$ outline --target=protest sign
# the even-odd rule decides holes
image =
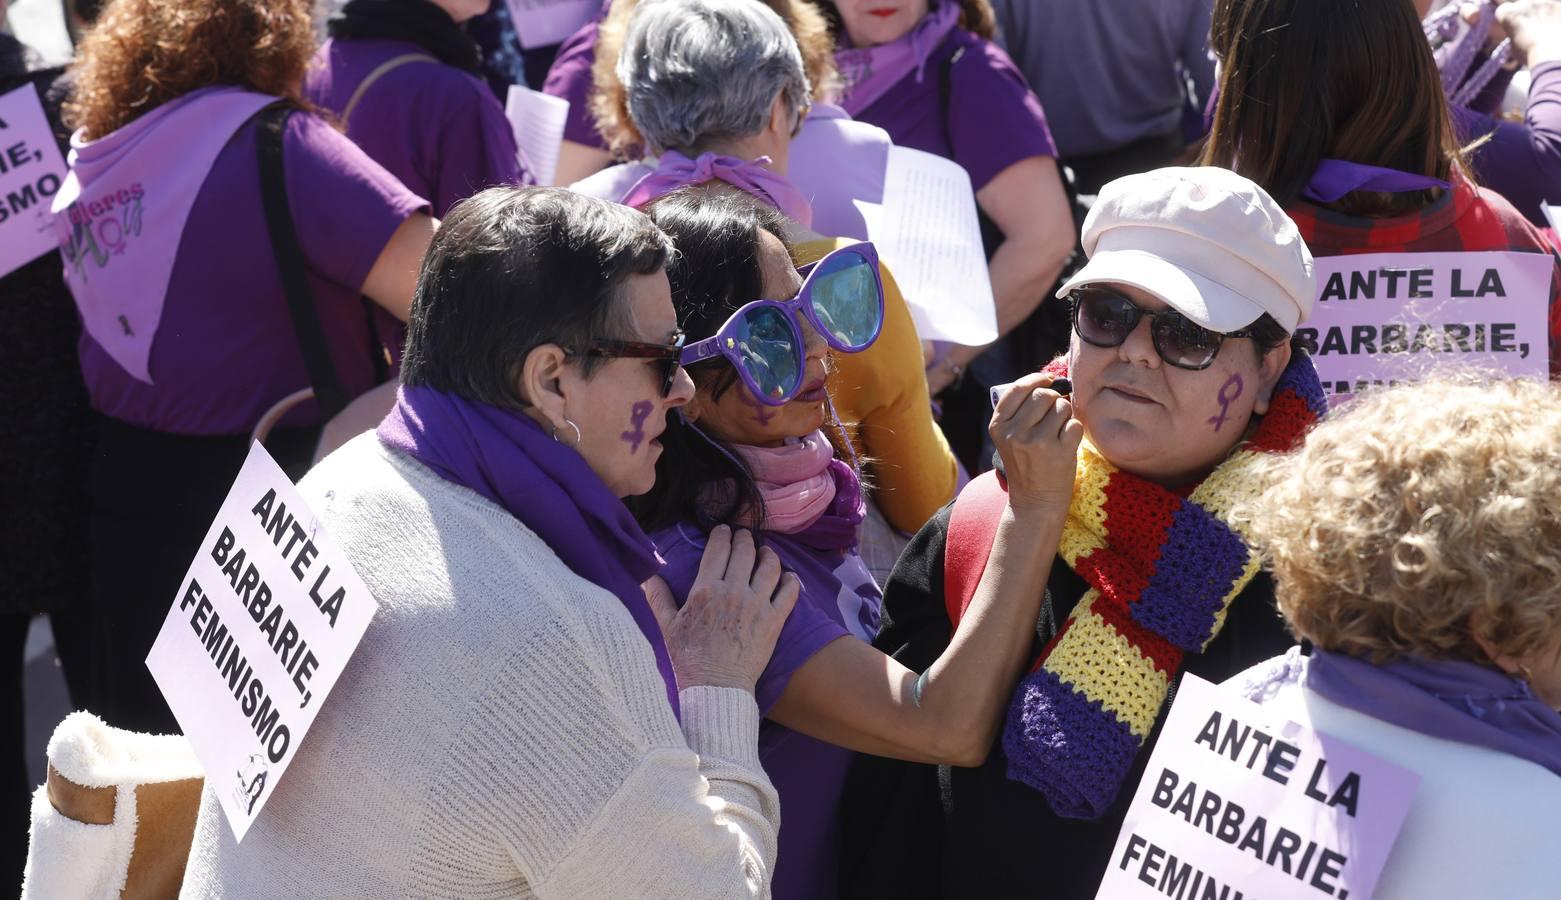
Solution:
[[[522,47],[527,50],[559,44],[578,30],[603,8],[601,0],[507,0],[512,22]]]
[[[0,96],[0,278],[59,246],[52,227],[51,199],[61,186],[67,170],[35,88],[30,83]]]
[[[282,776],[377,609],[377,602],[283,471],[256,442],[187,573],[146,662],[197,755],[238,841],[242,839]]]
[[[506,115],[511,125],[517,145],[521,166],[534,178],[536,185],[553,186],[567,116],[570,105],[569,101],[539,92],[520,85],[512,85],[508,90],[506,101]]]
[[[1300,723],[1276,719],[1257,704],[1190,674],[1185,675],[1120,832],[1096,900],[1240,898],[1247,900],[1369,900],[1402,826],[1419,781],[1418,775]]]
[[[900,288],[922,340],[940,340],[978,347],[996,340],[998,335],[994,300],[981,235],[974,194],[967,172],[959,164],[935,155],[897,145],[889,150],[882,205],[854,201],[866,221],[868,232]]]
[[[1315,262],[1319,294],[1312,315],[1296,334],[1316,342],[1313,359],[1324,387],[1334,399],[1372,387],[1413,380],[1450,365],[1482,368],[1509,376],[1547,378],[1549,359],[1547,319],[1554,259],[1550,254],[1509,252],[1456,252],[1448,253],[1384,253],[1318,258]]]

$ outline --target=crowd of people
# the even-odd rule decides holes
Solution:
[[[522,40],[534,3],[442,0],[65,0],[76,59],[49,69],[0,31],[0,92],[35,91],[69,166],[51,210],[57,250],[0,277],[1,391],[0,658],[6,667],[0,878],[21,885],[32,810],[28,897],[46,894],[40,814],[23,758],[21,647],[34,616],[48,614],[73,705],[127,732],[181,732],[145,661],[191,559],[256,439],[292,478],[379,604],[362,641],[240,843],[209,784],[194,816],[180,896],[1093,898],[1182,678],[1190,674],[1349,741],[1421,779],[1374,896],[1550,898],[1561,872],[1541,846],[1561,781],[1561,397],[1555,383],[1453,367],[1332,406],[1302,326],[1317,312],[1319,260],[1361,253],[1514,252],[1549,266],[1549,286],[1526,300],[1547,327],[1549,373],[1561,379],[1561,246],[1544,204],[1561,192],[1561,0],[1124,0],[606,0],[556,49]],[[879,194],[889,147],[936,154],[969,173],[999,338],[982,347],[926,339],[861,210]],[[570,101],[553,182],[541,186],[503,105],[510,84],[530,85]]]

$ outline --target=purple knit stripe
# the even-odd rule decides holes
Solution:
[[[1013,696],[1002,737],[1002,749],[1008,761],[1008,779],[1024,783],[1044,795],[1055,814],[1068,818],[1094,819],[1104,814],[1114,802],[1127,777],[1142,742],[1110,712],[1044,668],[1024,678]]]
[[[1129,607],[1135,621],[1187,652],[1198,652],[1211,636],[1217,614],[1248,562],[1249,550],[1236,534],[1195,503],[1183,503],[1173,515],[1173,522],[1150,582],[1138,600]]]
[[[1289,391],[1299,396],[1317,419],[1324,418],[1328,410],[1328,403],[1319,378],[1314,367],[1309,358],[1293,360],[1291,364],[1287,366],[1275,388],[1275,393]]]

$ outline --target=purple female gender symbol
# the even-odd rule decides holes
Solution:
[[[739,388],[739,401],[754,410],[754,420],[762,427],[767,426],[775,417],[775,413],[770,411],[769,407],[752,397],[746,389]]]
[[[1220,431],[1227,418],[1230,404],[1241,397],[1244,391],[1244,381],[1240,375],[1233,373],[1221,387],[1218,394],[1218,399],[1221,405],[1221,412],[1216,416],[1211,416],[1207,421],[1214,426],[1216,434]],[[1234,392],[1227,397],[1227,392],[1233,388]]]
[[[621,433],[621,439],[631,444],[631,453],[637,452],[645,438],[644,423],[653,410],[653,405],[648,401],[638,401],[632,408],[630,419],[632,430]]]

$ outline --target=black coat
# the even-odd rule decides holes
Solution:
[[[79,316],[63,279],[63,267],[58,251],[51,251],[0,279],[0,476],[0,614],[27,614],[59,610],[83,602],[87,589],[87,557],[88,467],[96,430],[78,361],[77,346],[81,330]],[[61,68],[27,71],[22,46],[9,36],[0,33],[0,94],[25,86],[37,90],[63,153],[68,146],[68,133],[60,123],[59,108],[65,94]]]
[[[943,898],[1088,900],[1095,897],[1127,808],[1163,722],[1168,702],[1113,807],[1097,822],[1055,816],[1041,793],[1007,778],[999,737],[983,766],[974,769],[913,764],[860,754],[849,776],[842,804],[842,898]],[[884,591],[884,616],[876,646],[915,671],[925,671],[948,645],[952,630],[944,604],[944,553],[951,506],[944,509],[916,535],[900,559]],[[1271,578],[1261,572],[1233,602],[1224,626],[1205,653],[1186,655],[1183,670],[1217,683],[1294,644],[1275,608]],[[1061,625],[1088,587],[1059,557],[1049,578],[1055,625]],[[1038,655],[1043,642],[1037,636],[1031,656]]]

